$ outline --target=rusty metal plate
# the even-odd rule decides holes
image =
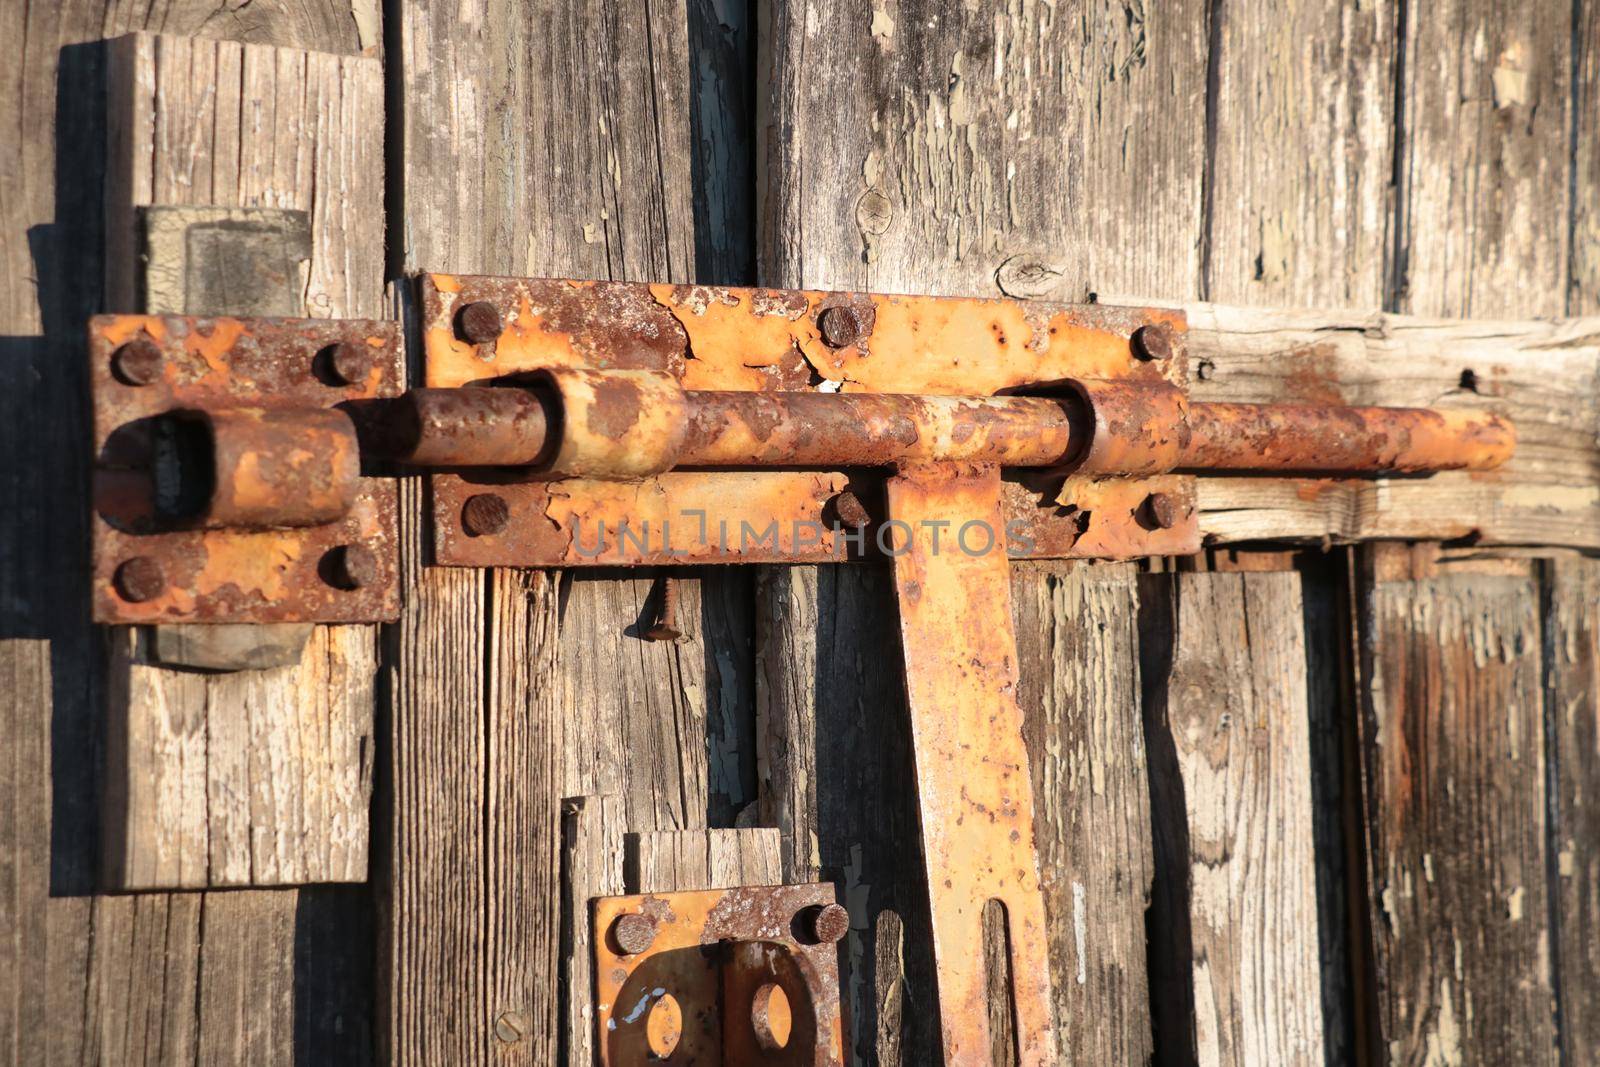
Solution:
[[[451,388],[554,367],[666,370],[688,389],[986,395],[1068,379],[1186,384],[1185,323],[1182,311],[974,299],[503,278],[433,274],[420,279],[426,385]],[[569,566],[670,563],[819,561],[875,555],[876,529],[868,531],[866,552],[857,551],[831,520],[830,499],[848,483],[881,500],[882,475],[835,471],[676,471],[632,483],[571,479],[549,483],[485,471],[432,475],[436,562],[450,566]],[[1201,547],[1191,476],[1102,480],[1020,472],[1007,481],[1007,520],[1014,523],[1013,558],[1113,558],[1192,553]],[[501,497],[505,522],[488,531],[463,525],[467,500],[486,495]],[[1157,492],[1171,497],[1171,526],[1157,526],[1140,518],[1144,501]],[[1155,323],[1169,327],[1170,350],[1153,352],[1132,341],[1137,330]]]
[[[574,479],[555,481],[489,481],[477,476],[434,476],[432,499],[436,563],[465,566],[613,566],[733,563],[834,562],[887,557],[892,538],[882,513],[884,475],[872,472],[750,471],[732,472],[672,472],[636,483]],[[1193,553],[1201,544],[1192,476],[1166,475],[1135,480],[1067,478],[1018,471],[1004,481],[1004,522],[1011,558],[1122,558]],[[870,520],[865,527],[847,526],[837,513],[839,495],[848,490],[864,504]],[[1156,494],[1171,502],[1172,526],[1164,528],[1144,517],[1147,501]],[[472,522],[484,499],[497,499],[494,524]]]
[[[1033,794],[1016,693],[1019,678],[1006,553],[959,551],[930,537],[929,523],[1000,522],[1002,489],[997,468],[944,465],[903,472],[888,482],[888,512],[915,531],[894,566],[924,853],[930,898],[939,1009],[947,1067],[989,1067],[991,1056],[983,916],[988,901],[999,900],[1006,916],[1014,1028],[1021,1067],[1045,1067],[1056,1062],[1047,930],[1035,845]]]
[[[359,477],[348,512],[328,524],[251,530],[172,528],[157,516],[156,434],[164,416],[182,412],[231,412],[285,419],[304,411],[310,420],[345,402],[395,396],[401,391],[399,324],[381,321],[211,318],[179,316],[106,315],[89,320],[89,353],[96,456],[94,483],[94,619],[106,623],[206,622],[379,621],[398,617],[399,604],[395,485],[389,480]],[[328,366],[328,354],[341,344],[340,374]],[[140,563],[130,584],[128,567],[137,559]]]
[[[593,903],[595,1006],[600,1063],[606,1067],[644,1067],[649,1064],[737,1067],[838,1067],[844,1063],[836,942],[807,936],[806,913],[834,905],[834,888],[824,883],[596,898]],[[648,928],[647,935],[617,926],[623,917]]]

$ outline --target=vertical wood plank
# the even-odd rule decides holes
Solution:
[[[1151,575],[1145,583],[1140,627],[1146,668],[1145,713],[1149,749],[1156,877],[1151,927],[1151,1000],[1159,1064],[1316,1063],[1324,1061],[1314,868],[1309,820],[1310,797],[1305,650],[1299,575],[1282,573]]]
[[[1558,315],[1565,310],[1570,226],[1569,118],[1572,45],[1571,4],[1522,4],[1511,0],[1444,0],[1411,10],[1404,42],[1397,231],[1390,310],[1442,316],[1523,317]]]
[[[637,637],[648,581],[525,577],[421,567],[428,519],[420,486],[408,486],[402,496],[409,581],[404,616],[391,637],[395,668],[386,770],[394,795],[387,813],[380,928],[381,1047],[394,1064],[450,1062],[542,1065],[556,1059],[563,1029],[558,989],[588,978],[559,972],[561,905],[561,797],[600,792],[622,797],[630,827],[702,827],[751,799],[754,768],[749,736],[750,668],[733,645],[712,645],[749,618],[747,577],[728,572],[693,583],[684,644],[650,645]],[[477,0],[456,6],[406,0],[390,6],[389,61],[400,118],[389,197],[391,266],[396,270],[687,281],[693,277],[689,64],[685,2],[598,4]],[[500,872],[487,879],[462,878],[463,869]]]
[[[1580,0],[1574,6],[1572,69],[1575,77],[1570,105],[1573,124],[1572,188],[1571,257],[1566,313],[1570,315],[1591,314],[1600,308],[1600,5],[1591,0]]]
[[[1600,1043],[1600,857],[1589,843],[1600,840],[1600,698],[1600,562],[1590,559],[1548,560],[1543,569],[1546,598],[1543,615],[1545,704],[1550,766],[1546,776],[1554,791],[1547,867],[1553,878],[1554,923],[1551,939],[1563,1063],[1582,1063]]]
[[[1101,1],[1072,8],[1029,0],[1003,5],[956,5],[917,0],[867,5],[832,1],[763,6],[758,173],[758,280],[766,285],[1077,299],[1123,292],[1181,300],[1198,296],[1208,4],[1188,0],[1158,8]],[[924,1063],[938,1055],[932,974],[905,715],[887,574],[865,567],[776,569],[762,578],[760,643],[763,821],[784,829],[786,874],[840,880],[853,917],[842,976],[849,996],[850,1048],[858,1062]],[[1093,1032],[1137,1046],[1143,979],[1137,957],[1127,967],[1093,972],[1093,985],[1076,991],[1076,966],[1054,977],[1085,1017],[1128,1021],[1128,1031],[1085,1023],[1075,1032],[1089,1060],[1100,1054]],[[1104,913],[1086,933],[1105,952],[1140,922],[1148,868],[1142,851],[1102,861],[1089,879],[1098,885],[1124,880],[1121,920]],[[1038,739],[1045,749],[1097,752],[1072,731],[1102,712],[1115,722],[1117,707],[1062,718],[1063,734]],[[1137,811],[1144,787],[1112,767],[1100,769],[1109,790],[1105,804]],[[1055,857],[1074,841],[1069,820],[1043,811],[1035,831]],[[1070,879],[1051,869],[1044,877],[1070,888],[1055,904],[1071,904]],[[1071,916],[1052,913],[1051,923],[1071,930]]]
[[[107,791],[104,880],[114,889],[270,885],[366,880],[373,694],[377,652],[374,627],[318,627],[296,667],[215,675],[173,670],[145,663],[131,631],[119,634],[112,662],[112,780]],[[109,86],[114,180],[105,190],[111,246],[130,250],[127,258],[107,263],[107,287],[114,300],[131,301],[136,267],[131,252],[139,207],[148,204],[289,207],[310,213],[314,237],[308,312],[357,317],[379,312],[381,214],[352,210],[375,199],[381,188],[382,69],[377,61],[198,39],[133,35],[112,45]],[[240,140],[239,109],[271,108],[272,118],[248,145]],[[265,177],[249,157],[264,153],[292,161]]]
[[[1369,826],[1379,1020],[1387,1058],[1394,1062],[1556,1063],[1544,846],[1546,794],[1537,588],[1528,578],[1459,573],[1444,577],[1371,582],[1363,641],[1369,724]]]
[[[562,931],[562,994],[563,1009],[560,1020],[564,1035],[558,1062],[576,1065],[594,1064],[597,1053],[591,956],[593,943],[590,901],[595,897],[625,894],[624,869],[624,813],[621,798],[605,796],[568,797],[563,804]]]
[[[781,834],[774,827],[677,832],[665,831],[630,834],[626,837],[626,868],[630,893],[689,891],[749,885],[774,885],[782,883]]]
[[[1142,723],[1135,567],[1021,563],[1013,568],[1014,613],[1022,675],[1018,698],[1025,716],[1038,816],[1041,863],[1047,905],[1061,1056],[1071,1063],[1145,1063],[1152,1053],[1148,990],[1143,967],[1151,869],[1147,768]]]
[[[1217,6],[1213,34],[1216,80],[1211,103],[1216,127],[1209,180],[1204,298],[1218,302],[1377,309],[1382,306],[1392,160],[1398,11],[1391,0],[1369,4],[1298,5],[1248,0]]]

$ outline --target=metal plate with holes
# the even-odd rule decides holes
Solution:
[[[818,391],[985,395],[1075,378],[1183,384],[1187,373],[1182,311],[970,299],[434,275],[420,279],[426,385],[440,389],[487,382],[553,366],[667,370],[695,390]],[[857,558],[831,503],[847,484],[866,503],[871,522],[882,522],[882,475],[868,472],[674,471],[632,484],[579,479],[545,482],[506,469],[432,475],[436,563],[475,566],[571,566],[627,564],[804,561]],[[1101,480],[1018,470],[1007,474],[1004,503],[1014,558],[1121,557],[1191,553],[1200,546],[1192,476]],[[463,522],[468,499],[484,494],[503,498],[506,520],[489,532]],[[1129,341],[1135,330],[1152,322],[1172,326],[1172,353],[1152,358]],[[1164,528],[1141,518],[1142,504],[1154,493],[1167,494],[1172,522]],[[875,556],[876,527],[869,527],[863,542]]]
[[[156,455],[162,417],[188,411],[318,411],[350,401],[395,396],[400,390],[398,325],[382,321],[206,318],[175,316],[111,315],[92,318],[89,330],[90,381],[94,413],[94,619],[109,623],[192,622],[372,621],[397,617],[399,607],[395,485],[390,481],[361,477],[348,514],[324,525],[271,529],[190,529],[159,519],[155,504],[164,474]],[[318,356],[341,342],[356,346],[363,370],[346,383],[319,371]],[[139,369],[131,375],[118,352],[131,341],[143,344]],[[363,564],[352,582],[347,558],[354,545]],[[131,597],[126,567],[136,559],[138,583]]]
[[[643,1067],[647,1064],[694,1064],[698,1067],[800,1067],[836,1067],[844,1062],[836,944],[806,935],[806,914],[834,903],[834,888],[824,883],[599,898],[593,901],[595,1004],[600,1061],[605,1067]],[[643,916],[652,932],[643,940],[649,946],[629,954],[619,942],[617,923],[622,916]]]

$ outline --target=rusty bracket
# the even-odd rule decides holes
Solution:
[[[351,622],[393,618],[399,611],[396,487],[391,479],[365,477],[350,403],[394,396],[401,390],[398,324],[388,322],[109,314],[90,320],[89,352],[96,463],[93,481],[93,618],[102,623],[189,623]]]
[[[842,1067],[844,1060],[836,944],[848,930],[849,918],[829,884],[801,884],[596,898],[593,902],[593,964],[597,1041],[602,1067],[644,1067],[648,1064],[693,1064],[708,1067]]]

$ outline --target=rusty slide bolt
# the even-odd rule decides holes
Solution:
[[[611,936],[617,947],[625,954],[634,955],[647,951],[654,942],[657,934],[657,923],[654,918],[637,912],[619,915],[611,927]]]
[[[1142,361],[1159,361],[1169,359],[1172,354],[1172,337],[1170,328],[1164,324],[1148,324],[1138,328],[1132,335],[1132,346],[1135,356]]]
[[[470,496],[462,508],[462,527],[471,536],[484,536],[498,533],[506,527],[510,513],[509,506],[504,497],[493,493],[483,493]]]
[[[349,591],[372,585],[378,578],[378,563],[374,554],[364,546],[356,544],[336,546],[325,554],[319,564],[319,576],[330,586]]]
[[[835,902],[824,905],[816,905],[803,909],[797,917],[798,925],[806,940],[816,943],[837,943],[845,937],[850,927],[850,919],[847,909]]]
[[[165,588],[166,582],[162,569],[157,561],[149,557],[139,556],[125,561],[116,569],[113,580],[117,592],[123,599],[133,603],[141,603],[151,600],[160,595]]]
[[[457,329],[462,339],[474,345],[484,345],[496,341],[504,330],[504,324],[498,309],[493,302],[481,300],[465,304],[457,314]]]
[[[148,338],[140,338],[125,343],[115,350],[112,357],[112,368],[114,376],[124,384],[139,386],[151,384],[160,374],[164,358],[159,347]]]

